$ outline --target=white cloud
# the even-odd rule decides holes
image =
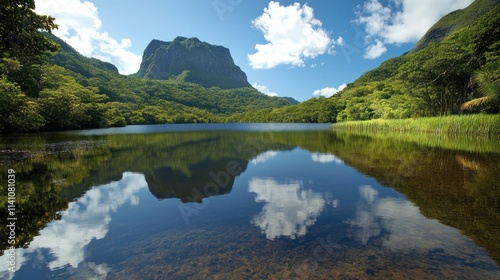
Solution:
[[[390,0],[387,6],[382,5],[378,0],[369,0],[361,6],[358,6],[356,22],[364,26],[367,34],[367,43],[370,44],[365,51],[365,58],[372,59],[379,57],[387,50],[385,44],[394,44],[413,43],[419,40],[431,26],[435,23],[442,17],[450,12],[467,7],[474,0],[443,0],[439,1],[431,0]]]
[[[376,39],[374,44],[371,45],[366,48],[365,51],[364,58],[370,59],[374,59],[379,57],[384,53],[388,50],[387,49],[386,47],[380,40]]]
[[[267,86],[256,84],[258,83],[255,83],[251,85],[260,92],[269,96],[270,96],[274,97],[279,96],[276,92],[272,92]]]
[[[340,46],[343,46],[345,42],[343,37],[339,36],[337,40],[336,39],[336,44]]]
[[[357,22],[361,24],[365,24],[365,30],[368,34],[373,36],[383,31],[387,23],[390,19],[391,15],[391,9],[387,7],[383,7],[381,3],[378,2],[378,0],[370,0],[369,2],[365,2],[362,11],[358,11],[358,16]]]
[[[323,194],[316,193],[311,190],[303,190],[300,182],[279,183],[271,179],[264,179],[254,178],[249,183],[249,191],[258,194],[255,198],[255,202],[265,202],[261,213],[253,218],[251,223],[261,228],[267,239],[271,240],[283,236],[293,239],[305,235],[308,227],[313,225],[327,203]]]
[[[347,87],[347,83],[346,85],[345,83],[336,88],[327,87],[322,89],[316,90],[313,93],[314,96],[319,96],[330,97],[336,94],[341,91]]]
[[[264,13],[251,23],[262,32],[268,44],[258,44],[254,47],[258,52],[248,55],[250,66],[254,69],[270,69],[282,64],[289,65],[296,67],[303,67],[305,59],[314,58],[327,52],[331,53],[336,40],[331,39],[327,31],[322,28],[322,22],[314,17],[313,13],[313,9],[306,4],[302,6],[297,2],[289,6],[282,6],[277,2],[271,1],[268,7],[264,9]]]
[[[118,40],[111,37],[108,33],[101,30],[102,23],[99,17],[97,9],[93,2],[76,0],[36,0],[36,11],[40,14],[50,15],[56,18],[56,22],[60,27],[53,31],[54,35],[58,36],[69,44],[84,56],[92,57],[112,63],[117,67],[120,73],[125,74],[135,73],[139,68],[141,61],[141,56],[135,54],[127,50],[131,45],[131,39],[124,39]]]

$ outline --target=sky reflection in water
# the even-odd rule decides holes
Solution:
[[[18,270],[15,275],[6,271],[0,272],[2,279],[30,279],[73,278],[118,279],[125,276],[150,278],[162,274],[173,278],[250,277],[299,277],[314,275],[318,277],[398,277],[410,271],[416,277],[452,277],[463,275],[467,278],[485,277],[494,279],[500,275],[499,267],[484,250],[457,229],[423,216],[420,208],[394,189],[382,186],[373,178],[361,173],[346,163],[345,159],[330,152],[310,151],[292,146],[282,150],[275,147],[265,148],[248,158],[242,173],[236,177],[230,191],[207,195],[201,203],[190,202],[184,205],[178,198],[158,199],[151,195],[148,174],[131,170],[123,171],[121,179],[93,187],[74,201],[61,214],[62,218],[49,223],[33,240],[27,249],[17,249]],[[192,208],[188,224],[180,211],[184,206]],[[211,171],[210,167],[192,164],[190,168],[206,168]],[[232,158],[221,158],[222,167]],[[4,254],[0,259],[3,264],[7,259]],[[162,186],[172,185],[172,182],[163,182]]]

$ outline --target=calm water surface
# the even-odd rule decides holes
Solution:
[[[16,171],[16,273],[9,272],[8,230],[2,231],[0,279],[373,279],[500,279],[500,146],[493,140],[474,147],[450,148],[450,143],[427,144],[376,137],[360,136],[334,132],[325,125],[235,125],[188,125],[132,126],[126,128],[2,137],[0,141],[0,179],[6,187],[8,168]],[[1,193],[1,225],[7,224],[7,191],[5,187]]]

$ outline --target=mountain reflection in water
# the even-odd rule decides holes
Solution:
[[[1,150],[23,150],[27,156],[22,159],[5,157],[0,172],[5,175],[8,168],[15,169],[19,186],[17,206],[19,217],[17,247],[17,269],[15,274],[1,268],[0,277],[4,279],[76,279],[171,278],[175,279],[236,278],[399,278],[403,277],[426,278],[494,279],[500,277],[500,204],[500,150],[497,142],[484,142],[478,150],[425,145],[392,139],[344,134],[322,128],[302,130],[298,127],[278,131],[241,128],[235,125],[229,129],[203,130],[201,125],[197,131],[158,131],[158,126],[150,133],[88,135],[88,131],[83,134],[39,135],[1,140]],[[6,250],[0,262],[7,263]],[[3,249],[10,247],[2,238]],[[83,148],[76,143],[86,143]]]

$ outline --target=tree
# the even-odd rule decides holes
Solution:
[[[439,44],[434,43],[429,45],[424,49],[410,55],[410,60],[400,68],[399,79],[408,82],[412,96],[423,99],[429,115],[448,115],[453,113],[457,113],[460,106],[466,99],[469,88],[470,72],[475,66],[475,62],[471,54],[471,48],[466,42],[464,38],[464,32],[456,32]]]
[[[47,51],[57,52],[58,45],[46,38],[40,31],[50,32],[58,26],[54,22],[54,18],[49,16],[39,15],[34,12],[35,4],[35,0],[3,0],[0,6],[0,57],[22,58],[29,59],[43,54]]]
[[[29,100],[27,96],[23,93],[17,85],[11,83],[4,77],[0,77],[0,132],[15,132],[13,131],[21,132],[38,130],[44,123],[44,119],[39,113],[39,109],[37,104]]]
[[[46,52],[56,52],[59,46],[43,35],[42,31],[49,32],[58,27],[54,22],[54,18],[49,16],[39,15],[34,12],[35,6],[35,0],[3,0],[0,6],[0,63],[3,67],[0,67],[0,75],[6,75],[9,81],[16,83],[27,96],[33,97],[37,96],[42,87],[42,64],[46,61]]]

